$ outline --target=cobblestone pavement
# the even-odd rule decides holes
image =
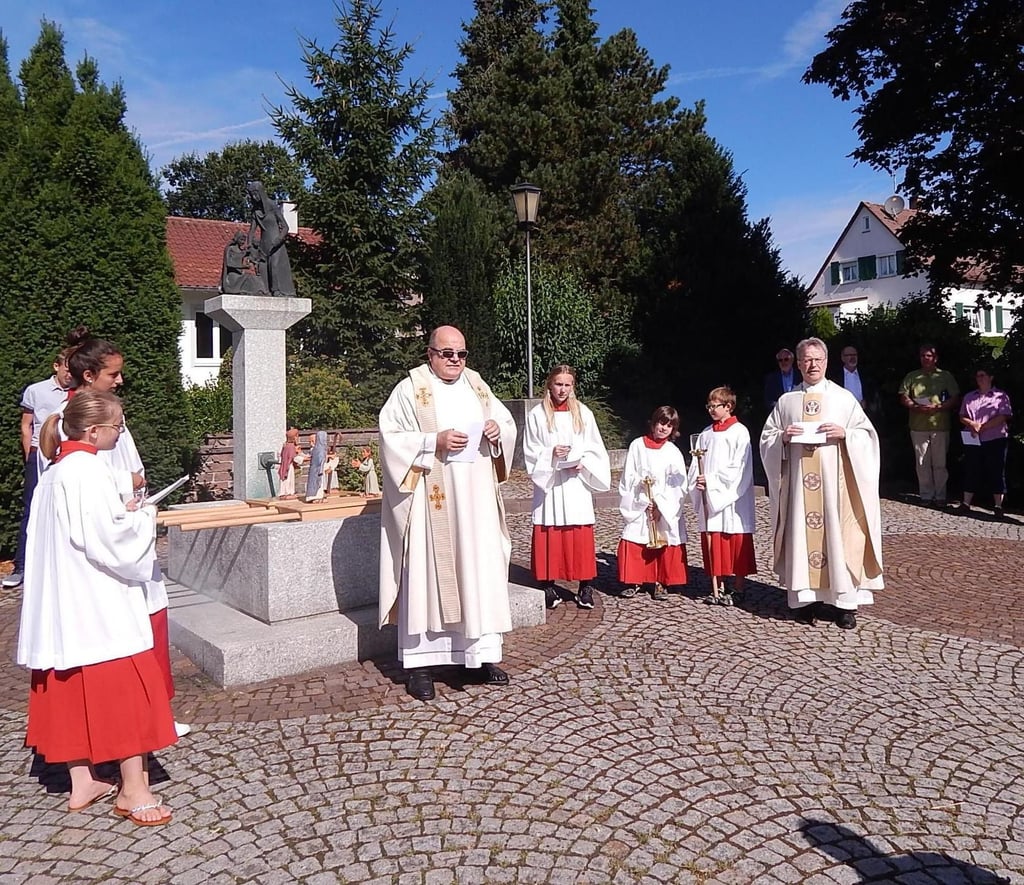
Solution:
[[[230,692],[214,688],[178,655],[176,714],[195,725],[193,734],[157,756],[154,775],[176,818],[165,828],[137,829],[101,808],[67,816],[60,771],[44,766],[22,747],[27,675],[12,665],[19,595],[0,596],[0,772],[5,800],[0,808],[0,882],[231,883],[659,882],[684,883],[1024,882],[1024,736],[1024,618],[1016,602],[1024,555],[1022,524],[951,516],[889,501],[883,505],[887,586],[851,633],[828,623],[806,628],[792,621],[767,567],[766,501],[759,499],[758,574],[741,609],[702,605],[708,584],[690,543],[691,584],[666,602],[614,596],[618,512],[601,510],[597,529],[601,564],[597,608],[587,613],[568,603],[551,612],[547,626],[515,633],[505,643],[512,685],[498,690],[448,679],[430,705],[409,700],[394,661],[369,662]],[[519,579],[528,560],[529,514],[511,514]]]

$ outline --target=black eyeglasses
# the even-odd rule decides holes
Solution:
[[[428,349],[444,359],[449,360],[457,357],[460,360],[465,360],[468,356],[468,350],[455,350],[450,348],[440,349],[428,346]]]
[[[710,402],[706,404],[706,410],[711,411],[718,407],[724,407],[729,404],[722,402]]]

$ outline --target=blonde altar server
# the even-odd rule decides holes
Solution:
[[[151,794],[145,768],[147,754],[176,742],[175,728],[161,670],[153,650],[153,636],[142,584],[151,576],[155,537],[155,508],[135,509],[136,502],[123,503],[110,468],[96,454],[114,448],[124,423],[120,402],[111,392],[85,391],[77,394],[62,415],[50,415],[40,432],[40,448],[52,463],[39,482],[30,516],[27,570],[16,661],[32,671],[26,742],[50,763],[67,763],[72,786],[67,810],[75,813],[117,793],[113,812],[141,827],[169,823],[172,811]],[[96,777],[95,764],[115,759],[120,761],[121,789]],[[57,422],[63,424],[65,439],[58,433]]]
[[[812,626],[824,603],[836,607],[836,624],[843,629],[855,628],[857,606],[873,603],[873,591],[883,588],[880,510],[878,488],[880,453],[877,433],[854,395],[826,379],[827,347],[819,338],[808,338],[797,346],[797,360],[804,382],[779,398],[761,433],[760,450],[769,485],[775,571],[788,593],[788,603],[798,621]]]
[[[689,468],[690,495],[701,534],[701,546],[705,571],[712,580],[712,594],[705,600],[712,604],[732,605],[734,600],[725,583],[725,576],[734,576],[736,597],[742,598],[746,576],[756,572],[753,538],[756,523],[752,474],[752,453],[749,431],[735,416],[736,396],[731,388],[722,386],[710,391],[706,407],[713,422],[699,434],[693,450],[701,453],[699,457],[695,454]]]
[[[621,595],[626,598],[636,596],[642,584],[653,583],[652,599],[662,601],[668,598],[667,587],[687,584],[686,535],[683,507],[688,487],[686,464],[682,454],[673,441],[678,438],[679,415],[670,405],[656,408],[649,421],[647,433],[630,444],[619,485],[620,511],[624,524],[618,550],[619,580],[625,585]]]
[[[575,580],[579,582],[577,603],[580,608],[592,609],[594,605],[592,582],[597,574],[594,532],[595,514],[592,494],[610,489],[610,461],[592,411],[575,397],[576,372],[571,366],[556,365],[549,373],[542,401],[528,414],[523,443],[525,467],[533,482],[532,547],[531,560],[533,575],[544,590],[548,608],[553,608],[563,602],[554,581]]]
[[[510,468],[516,436],[515,420],[478,374],[464,366],[468,353],[462,332],[448,325],[431,333],[426,364],[414,368],[393,390],[379,417],[383,491],[380,579],[380,625],[398,623],[398,659],[410,673],[406,691],[415,698],[429,701],[435,694],[431,666],[462,665],[484,684],[507,685],[509,676],[496,665],[502,660],[502,634],[512,630],[507,571],[512,550],[499,489]]]

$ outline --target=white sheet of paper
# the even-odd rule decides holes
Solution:
[[[919,397],[914,397],[913,402],[919,405],[925,405],[923,406],[933,405],[932,398],[928,396],[921,396]]]
[[[961,433],[963,444],[969,446],[981,446],[981,441],[979,437],[972,434],[972,432],[968,430],[963,430]]]
[[[460,462],[471,463],[475,461],[478,454],[484,423],[485,422],[474,422],[464,428],[457,428],[467,435],[469,439],[465,448],[460,452],[448,454],[447,462],[451,463],[456,462]]]
[[[810,444],[823,444],[827,441],[825,433],[816,431],[823,422],[819,420],[814,421],[808,421],[794,422],[797,426],[801,427],[802,431],[798,436],[794,437],[790,440],[791,443]]]
[[[189,481],[190,477],[187,475],[182,477],[152,495],[147,496],[143,501],[143,505],[155,505]]]
[[[576,467],[580,464],[582,459],[581,456],[575,455],[570,451],[566,457],[556,463],[556,469],[571,469]]]

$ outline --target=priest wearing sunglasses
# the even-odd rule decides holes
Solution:
[[[498,487],[508,478],[517,431],[512,415],[478,374],[466,366],[468,353],[463,333],[451,326],[442,326],[431,333],[425,363],[411,370],[394,389],[379,416],[383,490],[380,578],[380,624],[398,624],[398,659],[409,672],[407,692],[424,702],[435,697],[432,667],[450,665],[466,667],[468,680],[493,685],[508,684],[508,675],[500,668],[503,634],[512,630],[507,576],[512,547]]]

